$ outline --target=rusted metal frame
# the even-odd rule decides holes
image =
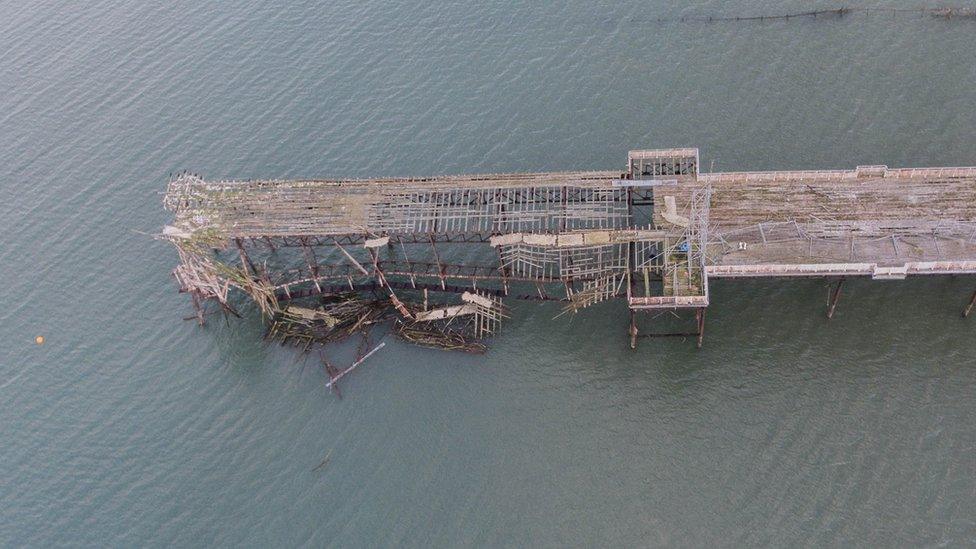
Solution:
[[[321,236],[310,235],[302,236],[297,235],[273,237],[279,247],[302,247],[304,238],[307,244],[313,246],[326,246],[336,243],[345,246],[351,246],[362,245],[367,238],[363,235],[345,234],[347,235]],[[433,234],[434,239],[440,243],[464,243],[479,244],[489,242],[492,233],[488,231],[453,231]],[[394,233],[387,236],[395,236],[404,244],[425,244],[429,242],[429,233]]]
[[[445,264],[441,263],[415,262],[407,264],[407,270],[400,270],[402,263],[391,263],[380,261],[379,265],[387,274],[409,276],[435,276],[447,278],[475,278],[485,280],[500,280],[493,267],[483,265]]]
[[[325,296],[343,294],[352,292],[369,292],[383,290],[375,280],[367,283],[355,283],[350,286],[344,285],[323,285],[320,290],[313,288],[309,288],[301,290],[295,290],[287,294],[282,292],[276,294],[277,299],[281,302],[319,296]],[[448,285],[442,289],[439,284],[429,284],[418,282],[415,288],[407,283],[393,280],[389,280],[386,284],[387,288],[410,291],[414,290],[458,294],[468,291],[467,286],[456,286]],[[504,296],[503,291],[499,289],[487,288],[481,288],[478,293],[500,297]],[[518,298],[537,300],[536,296]]]
[[[416,284],[417,278],[435,277],[439,280],[461,279],[491,282],[499,282],[510,287],[513,282],[526,283],[561,283],[560,279],[551,277],[507,276],[503,278],[497,273],[495,268],[487,265],[442,264],[423,262],[412,262],[408,265],[402,262],[387,261],[378,261],[377,264],[387,283],[391,277],[407,277],[411,284]],[[317,279],[320,283],[338,279],[350,281],[354,275],[358,277],[363,276],[373,278],[372,273],[365,273],[352,265],[345,264],[341,265],[320,265],[320,275]],[[312,283],[314,279],[305,277],[277,284],[282,288],[290,288],[307,283]],[[577,281],[591,281],[597,278],[581,277]]]
[[[368,275],[363,275],[361,270],[350,264],[346,264],[334,265],[327,264],[319,266],[319,276],[315,278],[321,282],[333,279],[340,279],[347,278],[354,274],[357,276],[370,276]],[[287,275],[295,273],[298,277],[290,279],[290,281],[277,284],[279,286],[286,285],[293,285],[312,281],[312,277],[303,277],[304,271],[296,269],[284,272],[282,280],[287,280]]]

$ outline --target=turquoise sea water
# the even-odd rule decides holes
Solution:
[[[654,23],[657,16],[768,13],[836,6],[830,2],[563,2],[523,4],[500,2],[256,1],[151,3],[97,0],[81,4],[0,1],[0,530],[2,546],[757,546],[960,546],[976,544],[976,363],[971,344],[976,325],[958,315],[976,284],[972,278],[848,283],[833,321],[824,320],[824,281],[715,282],[703,350],[681,340],[643,341],[635,353],[627,347],[625,308],[611,303],[553,322],[559,306],[513,302],[513,317],[485,357],[440,353],[393,341],[343,382],[344,400],[330,395],[313,356],[303,363],[291,349],[263,345],[258,315],[228,324],[216,316],[203,329],[181,319],[192,311],[169,274],[178,259],[172,248],[149,237],[168,221],[159,196],[170,172],[188,169],[212,178],[411,175],[467,172],[621,168],[630,148],[697,146],[713,169],[842,168],[859,164],[976,166],[976,22],[902,15],[710,25]]]

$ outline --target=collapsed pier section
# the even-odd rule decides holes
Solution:
[[[303,323],[343,324],[327,310],[354,295],[374,295],[410,333],[480,339],[494,334],[507,314],[505,298],[561,301],[567,314],[610,299],[625,299],[631,314],[631,346],[641,335],[637,325],[638,314],[666,310],[695,312],[697,335],[700,345],[711,278],[803,276],[897,279],[918,274],[976,274],[976,168],[890,169],[885,166],[861,166],[854,170],[701,173],[697,148],[630,151],[625,170],[368,179],[211,181],[183,172],[169,181],[164,204],[175,216],[160,236],[174,244],[181,258],[175,274],[182,290],[190,294],[202,321],[204,303],[215,302],[225,311],[237,315],[236,293],[248,297],[268,319],[301,318]]]

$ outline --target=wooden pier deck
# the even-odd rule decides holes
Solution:
[[[706,174],[699,180],[713,189],[709,218],[713,236],[709,274],[716,276],[831,276],[870,275],[888,279],[904,275],[972,273],[976,256],[976,172],[973,168],[891,170],[884,167],[869,167],[845,171],[817,172],[770,172],[763,174]]]
[[[630,151],[626,170],[339,180],[208,181],[184,172],[169,182],[164,202],[175,218],[160,236],[176,245],[181,261],[174,274],[196,303],[213,299],[228,309],[235,289],[250,297],[268,317],[276,315],[293,299],[318,298],[363,287],[382,288],[405,319],[442,317],[411,309],[411,295],[438,290],[445,295],[523,296],[564,301],[567,313],[613,298],[626,299],[632,313],[650,309],[695,309],[701,334],[710,278],[801,277],[865,277],[888,280],[925,275],[976,274],[976,168],[898,168],[863,166],[847,170],[699,173],[698,149]],[[477,316],[485,334],[498,326],[500,302],[488,300],[478,306],[447,303],[452,314]],[[631,321],[632,345],[637,335],[636,323]]]

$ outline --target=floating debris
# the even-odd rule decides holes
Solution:
[[[330,374],[331,379],[325,386],[330,388],[335,387],[338,380],[356,368],[372,355],[381,349],[385,346],[385,342],[380,342],[377,346],[364,355],[347,368],[333,375]]]
[[[325,457],[322,461],[321,461],[319,465],[312,469],[312,473],[313,472],[317,471],[322,468],[329,463],[333,451],[331,448]]]
[[[482,354],[487,351],[487,347],[484,343],[475,340],[459,331],[448,328],[439,328],[430,323],[397,321],[393,332],[402,339],[420,346],[444,350],[459,351],[478,354]]]
[[[279,311],[272,320],[265,338],[302,347],[306,352],[315,344],[323,345],[343,340],[356,333],[364,333],[372,326],[395,319],[394,334],[404,341],[431,348],[478,353],[486,353],[487,347],[482,340],[498,331],[502,319],[508,317],[507,310],[499,299],[464,291],[461,297],[462,304],[430,308],[426,305],[406,302],[395,304],[389,299],[364,298],[355,293],[339,295],[314,308],[290,304]],[[329,371],[331,365],[323,359],[330,378],[341,377],[341,373]]]
[[[279,311],[273,318],[266,336],[269,339],[301,346],[307,351],[314,343],[323,344],[344,339],[388,317],[390,306],[389,300],[366,299],[354,294],[346,294],[338,296],[314,309],[295,305],[289,305]]]
[[[930,16],[945,19],[976,19],[976,8],[958,8],[950,7],[928,8],[847,7],[827,9],[788,13],[735,16],[725,15],[694,15],[670,17],[660,17],[652,20],[657,23],[672,23],[676,22],[685,23],[693,22],[702,23],[735,22],[758,22],[810,18],[823,18],[840,17],[851,14],[860,13],[869,15],[873,14]],[[640,22],[640,19],[631,19],[630,22]]]

